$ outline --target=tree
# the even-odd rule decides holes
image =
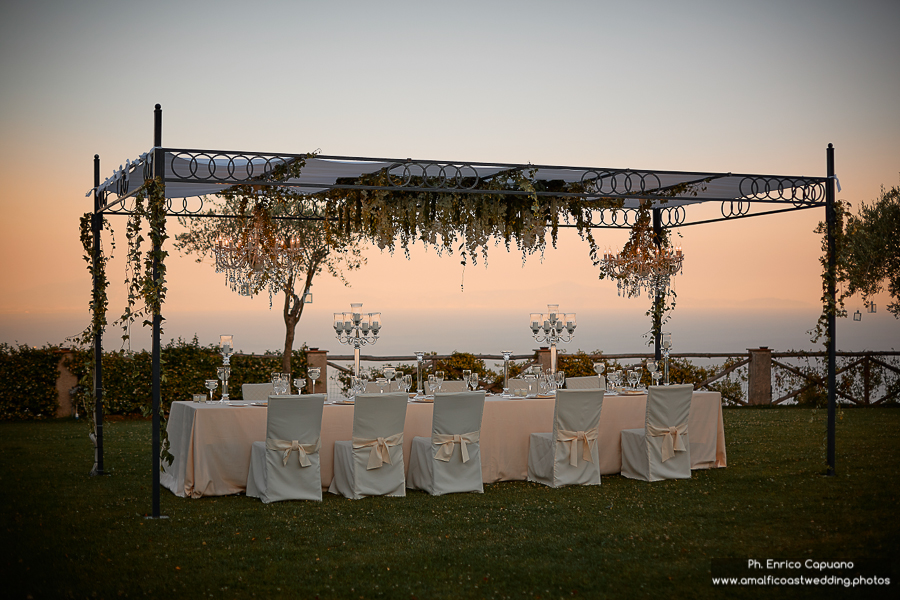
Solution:
[[[282,358],[282,372],[291,373],[291,359],[296,327],[302,315],[305,295],[309,293],[314,277],[325,270],[349,286],[343,273],[360,268],[365,262],[362,252],[360,235],[330,227],[321,200],[286,190],[267,190],[266,198],[254,197],[253,190],[245,186],[205,201],[214,206],[201,217],[179,217],[179,223],[188,230],[175,236],[175,247],[185,253],[198,255],[197,263],[208,257],[214,258],[217,244],[222,239],[241,240],[245,245],[254,234],[259,238],[254,240],[271,253],[270,268],[259,272],[246,292],[255,295],[268,288],[270,295],[270,309],[273,291],[283,293],[282,313],[285,326],[285,337]],[[274,247],[288,245],[298,250],[291,261],[274,260]],[[211,215],[232,215],[232,218],[220,217],[216,218]]]
[[[864,301],[868,305],[871,297],[883,290],[886,283],[893,301],[887,308],[896,318],[900,318],[900,186],[887,190],[882,186],[880,198],[870,204],[862,203],[857,215],[848,217],[846,225],[844,253],[839,257],[840,267],[847,283],[846,296],[861,293]]]

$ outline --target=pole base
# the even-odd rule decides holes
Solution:
[[[155,517],[151,515],[143,515],[143,519],[156,520],[169,519],[169,516],[165,515],[160,515]]]

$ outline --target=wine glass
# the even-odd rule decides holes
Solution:
[[[216,379],[209,379],[205,381],[205,386],[209,391],[210,400],[208,401],[213,402],[213,392],[218,386],[219,381]]]
[[[595,373],[599,376],[601,376],[605,370],[606,366],[604,363],[600,362],[597,362],[593,363],[593,369]]]
[[[646,368],[650,374],[653,381],[653,385],[657,385],[657,379],[661,376],[658,371],[658,364],[656,360],[652,359],[648,359],[646,362]]]
[[[412,385],[412,378],[411,374],[405,374],[400,377],[400,384],[403,388],[404,392],[408,394],[410,389]]]
[[[391,383],[396,374],[396,368],[387,366],[383,370],[384,376],[388,381],[389,385]]]
[[[472,371],[467,369],[462,371],[462,379],[466,387],[467,392],[468,391],[470,384],[470,380]]]
[[[479,383],[479,377],[478,373],[473,371],[470,375],[469,379],[469,383],[472,387],[472,391],[476,391]]]
[[[632,391],[637,390],[637,385],[641,376],[640,368],[636,368],[629,371],[628,376],[628,380],[631,386]]]
[[[429,374],[427,378],[428,388],[428,392],[433,396],[435,392],[436,388],[436,379],[434,374]]]
[[[376,379],[376,383],[381,393],[383,394],[386,386],[390,384],[388,379],[384,377],[381,377]]]
[[[313,383],[312,389],[312,393],[315,393],[315,389],[316,383],[321,374],[321,368],[317,367],[313,367],[308,369],[308,374]]]
[[[620,369],[616,369],[612,374],[614,389],[617,393],[621,392],[621,385],[623,378],[623,371]]]
[[[297,391],[298,395],[302,393],[302,390],[305,386],[306,382],[304,378],[295,378],[293,381],[294,385],[297,389]]]
[[[557,387],[558,389],[562,389],[565,382],[565,372],[560,370],[556,372],[556,381]]]
[[[435,382],[437,386],[437,391],[441,391],[444,378],[444,371],[435,371]]]

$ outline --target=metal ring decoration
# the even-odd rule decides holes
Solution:
[[[722,201],[720,209],[721,213],[726,219],[738,216],[743,216],[747,214],[751,206],[751,202],[737,200],[739,201]]]
[[[406,162],[392,164],[387,170],[390,185],[394,187],[409,187],[413,182],[414,177],[421,178],[421,183],[418,187],[451,190],[471,190],[476,188],[480,180],[477,170],[471,164],[433,163]],[[467,176],[472,178],[472,183],[468,185],[462,184]],[[438,172],[434,175],[428,175],[429,168]]]
[[[171,198],[167,199],[168,205],[168,211],[175,215],[192,215],[199,214],[203,208],[203,198],[200,196],[193,196],[181,198],[181,209],[173,209],[174,199]]]
[[[597,195],[612,196],[625,196],[637,193],[653,195],[653,190],[659,190],[662,186],[661,181],[655,173],[650,172],[644,173],[627,170],[619,171],[607,171],[601,172],[594,170],[589,170],[582,174],[581,182],[586,188],[590,187]]]
[[[753,177],[743,177],[739,184],[739,191],[743,198],[774,201],[789,201],[796,204],[809,204],[821,202],[824,195],[824,186],[819,182],[802,178],[797,179],[773,177]]]
[[[197,153],[180,152],[170,155],[169,168],[173,176],[181,179],[235,183],[249,182],[255,179],[266,176],[273,172],[276,167],[284,165],[286,161],[283,157],[271,155],[262,155],[240,154],[233,155],[221,153],[213,154],[202,152]],[[180,165],[176,160],[183,161]],[[187,171],[183,171],[186,165]]]
[[[662,224],[666,227],[670,227],[680,225],[684,222],[686,214],[683,206],[676,206],[660,209],[660,217]]]

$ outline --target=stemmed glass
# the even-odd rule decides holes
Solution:
[[[468,391],[470,384],[470,379],[472,371],[467,369],[462,371],[462,379],[465,385],[467,391]]]
[[[565,382],[565,372],[560,370],[556,372],[556,381],[557,389],[562,389]]]
[[[227,397],[225,394],[225,383],[227,380],[230,373],[230,367],[217,367],[217,373],[218,379],[223,382],[223,394],[220,400],[221,403],[227,403]]]
[[[278,396],[285,395],[288,390],[287,375],[283,373],[273,372],[271,379],[273,386],[273,393]]]
[[[633,369],[628,372],[628,380],[631,385],[632,392],[638,390],[637,385],[641,377],[641,371],[639,367]]]
[[[658,381],[662,374],[658,370],[658,364],[656,360],[652,359],[648,359],[646,362],[646,367],[651,376],[653,381],[653,385],[658,385]]]
[[[400,377],[399,381],[400,385],[404,391],[404,392],[408,394],[411,388],[412,384],[412,378],[411,374],[405,374]]]
[[[435,382],[437,386],[437,391],[440,392],[442,388],[442,386],[444,379],[444,371],[435,371]]]
[[[621,369],[617,369],[611,373],[611,377],[614,391],[618,394],[621,390],[622,376],[623,374]]]
[[[308,369],[308,374],[313,383],[312,389],[312,393],[315,393],[315,389],[316,383],[321,374],[321,368],[317,367],[313,367]]]
[[[428,390],[431,396],[433,396],[436,390],[436,379],[434,374],[429,374],[427,378],[428,386]]]
[[[479,377],[478,373],[473,371],[470,375],[466,384],[471,385],[472,391],[476,391],[478,386],[479,381]]]
[[[213,391],[217,388],[219,383],[217,379],[209,379],[205,381],[205,387],[209,390],[210,402],[214,401],[213,400]]]
[[[396,374],[396,368],[387,366],[383,369],[384,377],[387,379],[389,386]]]
[[[293,381],[294,386],[298,389],[297,390],[298,395],[302,393],[302,390],[305,386],[306,382],[304,378],[295,378]]]
[[[383,394],[386,386],[389,384],[389,380],[386,378],[382,377],[376,379],[376,383],[381,393]]]

